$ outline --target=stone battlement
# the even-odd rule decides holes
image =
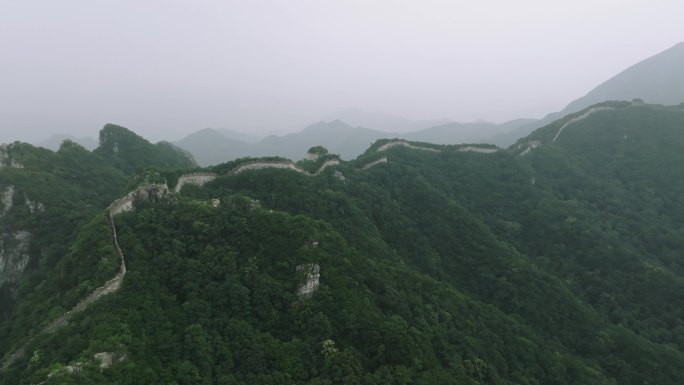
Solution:
[[[192,173],[181,175],[178,179],[177,183],[174,189],[175,194],[176,193],[180,192],[183,186],[187,184],[201,186],[212,181],[216,179],[217,175],[212,173],[195,172],[197,173]]]

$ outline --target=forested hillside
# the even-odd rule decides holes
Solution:
[[[180,148],[168,142],[151,143],[129,130],[123,127],[111,124],[107,124],[100,132],[99,139],[99,146],[93,152],[106,159],[116,167],[127,173],[135,172],[137,167],[146,166],[153,166],[165,168],[192,168],[195,164],[191,155]]]
[[[49,278],[55,278],[55,266],[64,262],[79,231],[115,199],[128,191],[131,186],[154,177],[154,172],[144,172],[145,168],[193,167],[186,155],[164,146],[155,146],[122,127],[108,125],[101,131],[102,143],[93,153],[69,140],[63,142],[58,151],[54,152],[20,142],[0,146],[0,290],[2,297],[0,319],[6,320],[12,315],[15,304],[33,292]],[[90,285],[93,271],[87,269],[83,277],[72,271],[64,271],[61,278],[72,283],[54,288],[58,293],[70,288],[78,281],[84,291]],[[110,265],[101,273],[102,278],[115,269],[116,259],[103,264]],[[22,322],[17,327],[23,332],[34,326],[34,322]],[[9,334],[0,332],[0,345],[5,346]],[[107,151],[118,146],[122,147],[121,153]],[[77,268],[80,261],[76,260],[73,267]],[[138,174],[132,174],[130,170],[138,170]]]
[[[188,175],[166,162],[148,165],[146,157],[124,166],[99,152],[87,155],[106,163],[101,168],[126,171],[128,188],[166,180],[169,193],[142,196],[131,209],[115,216],[113,233],[107,221],[107,203],[98,201],[49,273],[24,288],[10,317],[0,322],[0,352],[6,359],[22,349],[0,374],[0,383],[207,384],[679,384],[684,376],[684,204],[684,108],[610,101],[557,120],[506,149],[477,145],[441,146],[426,143],[380,140],[354,161],[334,163],[332,154],[291,164],[281,158],[241,159]],[[114,239],[118,239],[128,272],[119,290],[96,301],[51,332],[41,332],[45,326],[110,277],[117,269]],[[28,172],[29,157],[17,159],[27,167],[0,170],[1,177]],[[120,187],[106,197],[110,201],[125,194]],[[125,141],[118,141],[118,153],[126,152]],[[170,192],[180,179],[184,183],[177,193]]]
[[[18,299],[28,295],[50,275],[54,273],[53,268],[67,253],[78,232],[97,214],[113,200],[125,191],[129,180],[122,172],[111,166],[103,159],[94,155],[75,143],[66,141],[56,153],[20,142],[4,146],[3,151],[9,161],[0,166],[0,194],[3,198],[0,207],[0,251],[1,269],[0,290],[2,294],[0,317],[5,328]],[[9,334],[0,331],[0,345],[7,346]],[[22,329],[31,325],[21,325]]]

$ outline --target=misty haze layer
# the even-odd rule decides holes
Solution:
[[[106,122],[127,126],[154,140],[177,140],[190,133],[208,127],[228,129],[260,135],[295,131],[351,106],[408,118],[413,121],[446,119],[465,122],[481,119],[498,122],[524,117],[539,117],[560,109],[602,81],[639,60],[666,49],[679,40],[684,3],[669,1],[645,4],[579,1],[563,4],[532,1],[493,5],[438,1],[402,1],[286,2],[268,1],[238,2],[124,1],[102,4],[82,0],[67,2],[8,2],[0,14],[0,48],[4,54],[0,79],[0,143],[17,139],[41,142],[56,133],[93,138]]]

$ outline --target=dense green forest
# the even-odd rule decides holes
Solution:
[[[8,288],[0,322],[0,354],[7,358],[23,346],[23,353],[0,373],[0,384],[141,384],[679,384],[684,376],[684,116],[683,106],[669,107],[612,101],[569,115],[496,152],[489,146],[447,146],[379,140],[355,160],[328,167],[318,175],[309,174],[330,157],[298,162],[295,169],[265,168],[234,173],[235,166],[255,160],[243,159],[206,169],[217,177],[202,186],[186,183],[180,192],[135,200],[135,209],[113,217],[128,272],[119,291],[98,300],[51,333],[40,331],[117,271],[118,261],[108,219],[107,204],[135,186],[167,180],[171,188],[193,165],[183,153],[128,150],[152,147],[146,141],[119,127],[116,152],[105,127],[100,148],[91,153],[69,143],[55,153],[16,143],[11,153],[25,168],[0,169],[0,190],[10,182],[29,191],[30,180],[44,171],[58,188],[49,196],[32,192],[47,208],[39,215],[10,211],[2,225],[44,230],[36,239],[51,245],[50,225],[62,232],[54,250],[33,246],[32,265],[19,288]],[[320,280],[311,295],[301,295],[301,287],[313,278],[300,267],[315,265],[320,269]],[[68,221],[49,210],[76,211]],[[85,184],[90,175],[100,178],[96,185]],[[55,199],[80,203],[72,207]],[[80,183],[70,183],[69,171]],[[62,166],[65,174],[52,172]]]
[[[168,142],[150,143],[131,131],[123,127],[111,124],[107,124],[100,132],[99,139],[99,146],[93,152],[106,159],[113,165],[126,173],[137,171],[139,167],[154,166],[165,168],[193,168],[195,163],[190,154]]]

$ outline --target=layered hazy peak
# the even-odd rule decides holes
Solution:
[[[385,132],[409,132],[424,129],[428,127],[440,125],[449,123],[450,121],[446,119],[422,120],[413,120],[398,116],[391,115],[378,112],[370,112],[357,107],[352,107],[342,110],[326,115],[324,119],[328,121],[341,120],[352,126],[356,126],[365,127]]]
[[[577,111],[598,102],[608,100],[630,100],[639,98],[649,103],[653,103],[669,105],[680,103],[684,101],[684,43],[679,43],[671,48],[633,65],[595,88],[586,95],[570,103],[563,111],[565,113]]]

